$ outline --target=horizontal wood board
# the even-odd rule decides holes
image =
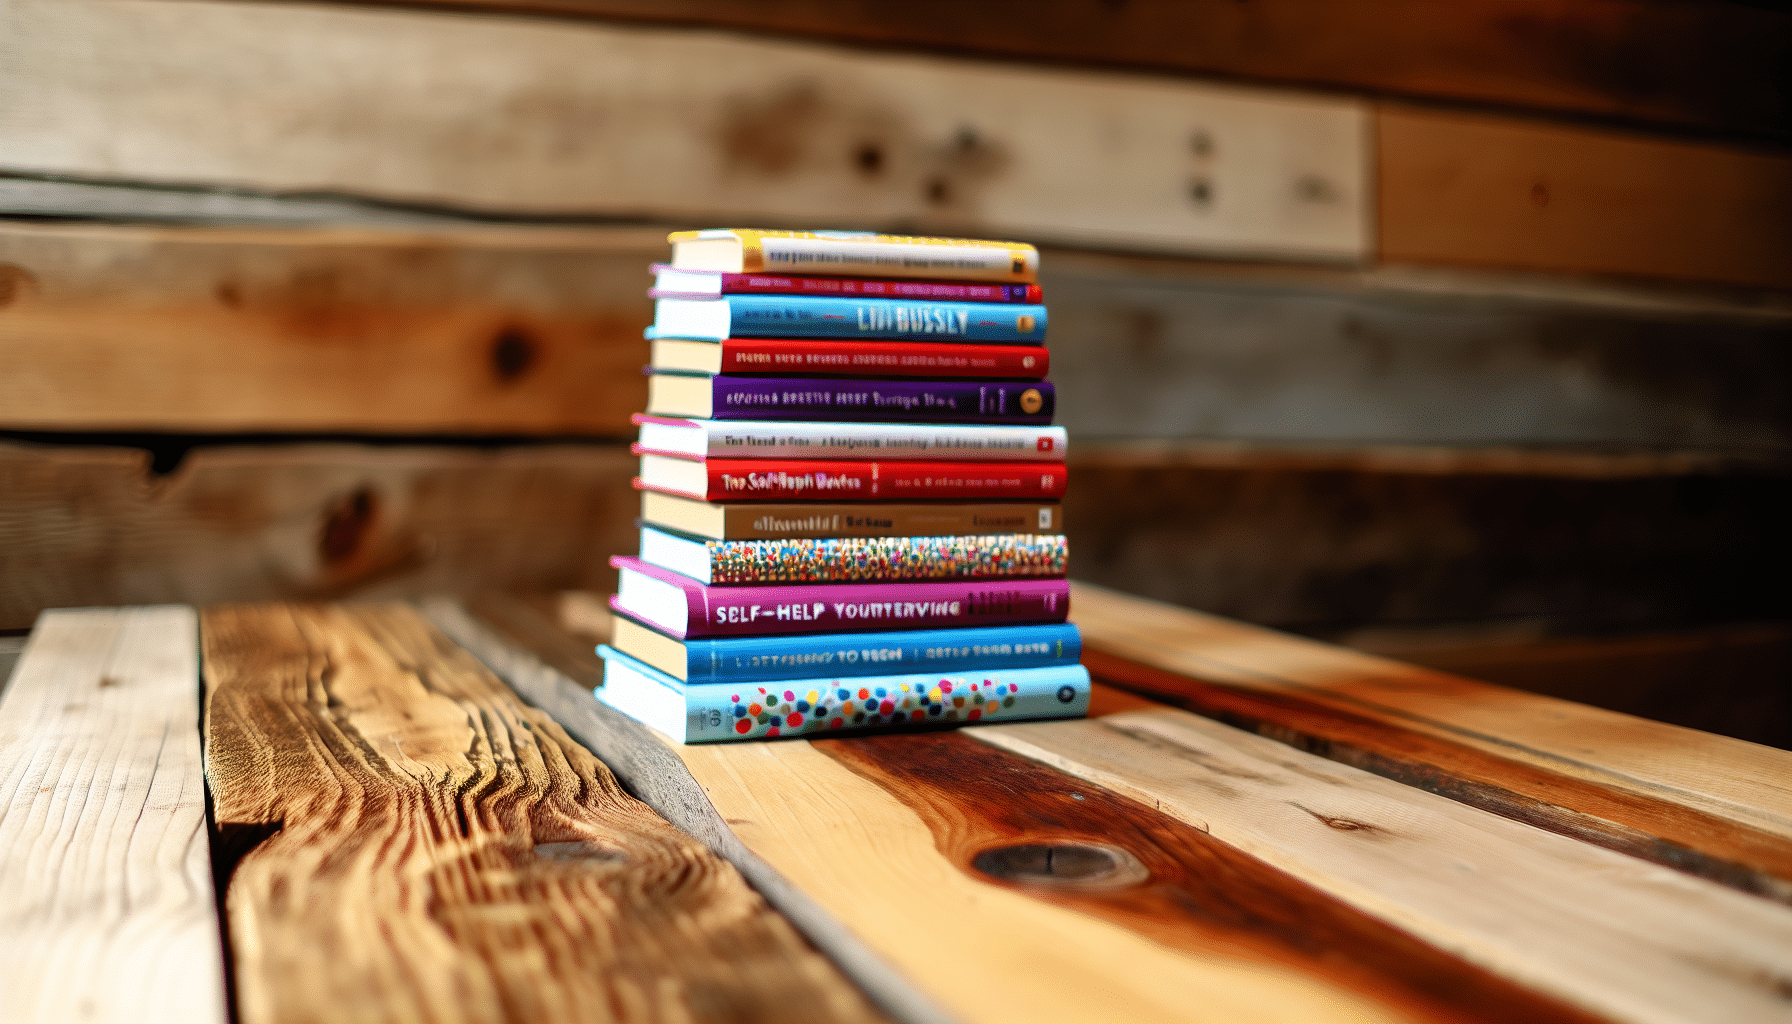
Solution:
[[[620,446],[542,446],[498,449],[308,445],[198,450],[166,476],[153,475],[145,453],[115,448],[43,447],[0,444],[0,628],[26,628],[41,608],[154,600],[232,601],[411,595],[429,591],[540,590],[614,587],[608,556],[632,549],[639,500],[628,484],[636,463]]]
[[[130,1021],[224,1024],[226,1020],[224,964],[206,828],[206,799],[199,727],[197,618],[189,607],[58,610],[40,617],[0,702],[0,997],[0,1016],[11,1022]]]
[[[1784,902],[1792,902],[1792,753],[1456,677],[1080,584],[1073,591],[1072,619],[1083,632],[1086,662],[1097,677],[1340,761],[1554,832],[1670,866]]]
[[[1169,250],[1356,261],[1369,253],[1368,113],[1360,102],[1137,77],[1061,72],[655,29],[282,4],[45,2],[22,0],[5,8],[7,76],[0,102],[22,112],[0,129],[6,167],[74,176],[350,193],[510,213],[793,222],[805,226],[912,226],[927,230]]]
[[[1701,132],[1786,138],[1792,88],[1778,71],[1792,60],[1792,18],[1765,5],[1681,5],[1619,0],[1477,0],[1440,5],[1422,0],[1350,0],[1317,5],[1293,0],[1258,0],[1240,5],[1154,0],[1109,3],[1092,0],[996,0],[975,4],[889,4],[868,0],[764,0],[747,6],[719,0],[416,0],[422,6],[518,11],[735,29],[877,45],[1247,79],[1648,122]]]
[[[863,998],[726,864],[625,794],[604,765],[406,606],[259,606],[214,607],[203,615],[209,773],[222,842],[230,851],[227,900],[240,1018],[246,1022],[428,1020],[880,1020]]]

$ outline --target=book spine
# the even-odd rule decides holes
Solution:
[[[971,499],[1061,499],[1067,486],[1064,466],[1017,463],[869,462],[735,459],[706,459],[709,501],[776,500],[916,500],[946,498]]]
[[[1089,706],[1090,682],[1086,668],[1069,666],[1004,671],[871,677],[855,680],[806,680],[777,685],[720,685],[686,686],[686,743],[746,740],[858,730],[889,730],[949,722],[981,723],[1084,716]]]
[[[721,284],[722,294],[787,294],[830,297],[857,297],[966,302],[1027,303],[1039,304],[1043,301],[1041,287],[1036,284],[999,284],[888,280],[830,277],[792,277],[758,274],[723,274]]]
[[[795,539],[768,541],[707,541],[712,585],[1062,577],[1066,574],[1068,551],[1064,535],[1019,535],[846,539]]]
[[[1049,353],[1045,347],[902,342],[859,342],[844,340],[813,340],[730,338],[722,342],[721,372],[731,374],[793,373],[925,377],[954,377],[1042,379],[1049,373]]]
[[[932,381],[753,377],[723,375],[712,377],[714,419],[845,420],[1049,424],[1055,409],[1055,390],[1050,382],[1005,383],[976,381]]]
[[[707,458],[847,459],[873,457],[922,460],[935,459],[997,461],[1063,462],[1067,451],[1067,433],[1063,427],[854,423],[825,423],[794,421],[726,421],[680,420],[636,414],[630,420],[643,428],[636,453],[680,454],[663,449],[656,450],[650,440],[661,427],[704,430]]]
[[[1047,313],[1044,305],[926,302],[915,302],[887,299],[857,299],[760,295],[736,295],[719,300],[730,304],[730,337],[795,336],[973,341],[1042,344],[1046,336]]]
[[[882,235],[824,236],[800,232],[774,232],[742,229],[734,232],[743,246],[743,270],[756,273],[775,272],[871,277],[931,278],[1025,283],[1035,281],[1039,255],[1032,245],[995,241]],[[675,241],[682,233],[669,236]]]
[[[724,505],[724,533],[727,539],[774,539],[790,537],[875,537],[1027,532],[1062,532],[1064,519],[1060,506],[1049,504],[996,504],[974,505],[921,504],[903,505]]]
[[[934,672],[999,671],[1077,664],[1081,653],[1080,633],[1074,624],[862,634],[825,634],[791,637],[687,640],[688,684],[735,684],[828,675],[851,678],[900,672]]]

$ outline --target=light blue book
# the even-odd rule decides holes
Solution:
[[[606,662],[604,684],[595,691],[599,700],[681,744],[838,734],[865,730],[886,731],[947,723],[980,723],[1078,717],[1087,715],[1091,679],[1081,664],[987,672],[907,674],[863,677],[810,678],[747,684],[686,684],[605,644],[596,649]]]
[[[873,298],[846,298],[745,294],[706,299],[657,299],[655,324],[646,331],[648,339],[669,338],[720,341],[733,337],[847,338],[1042,344],[1046,335],[1047,309],[1039,304],[936,302]]]
[[[687,684],[744,683],[812,676],[855,677],[907,673],[1006,670],[1076,664],[1081,656],[1079,629],[1071,623],[875,632],[676,639],[620,614],[614,618],[613,647]]]

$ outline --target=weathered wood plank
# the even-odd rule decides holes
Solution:
[[[1212,75],[1638,120],[1705,131],[1785,138],[1792,91],[1778,71],[1792,61],[1792,25],[1782,12],[1739,4],[1686,6],[1619,0],[1539,3],[1535,0],[1480,0],[1442,5],[1421,0],[1349,0],[1315,4],[1292,0],[1255,0],[1248,4],[1207,4],[1170,0],[1101,3],[1083,0],[988,0],[982,3],[885,4],[870,0],[770,0],[744,5],[717,0],[371,0],[633,19],[1017,58]]]
[[[208,610],[203,618],[209,771],[220,832],[237,853],[226,896],[241,1018],[247,1022],[322,1020],[877,1020],[858,992],[718,859],[625,794],[605,766],[407,607],[244,606]]]
[[[1098,677],[1331,758],[1534,826],[1792,903],[1792,753],[1454,677],[1080,584],[1073,593],[1072,618],[1083,630],[1086,663]]]
[[[627,485],[636,463],[621,447],[556,445],[492,449],[305,445],[194,451],[170,476],[152,477],[144,453],[111,448],[45,448],[0,444],[0,628],[27,627],[39,608],[174,599],[198,602],[406,595],[436,590],[470,593],[494,589],[603,588],[613,575],[606,558],[630,545],[639,503]]]
[[[0,59],[8,65],[0,105],[22,113],[0,126],[0,147],[9,168],[100,178],[239,185],[276,190],[324,190],[513,213],[899,227],[1141,248],[1351,261],[1369,253],[1367,115],[1361,102],[1173,81],[857,52],[814,45],[652,29],[304,5],[16,0],[0,12]]]
[[[0,1016],[12,1022],[145,1021],[196,1024],[227,1021],[223,965],[207,838],[199,721],[196,616],[186,607],[47,612],[39,621],[0,703],[0,942]]]
[[[427,232],[10,225],[0,229],[0,423],[9,429],[625,435],[628,411],[643,407],[646,389],[639,371],[649,356],[640,332],[652,320],[646,266],[667,253],[663,232],[434,228]]]
[[[1785,982],[1792,967],[1792,910],[1686,875],[1505,820],[1178,710],[1128,712],[1095,720],[968,729],[966,736],[1036,759],[1156,808],[1409,934],[1518,983],[1615,1021],[1785,1020],[1792,1015]]]
[[[1543,270],[1705,280],[1776,289],[1792,288],[1792,199],[1792,157],[1480,116],[1383,106],[1376,110],[1378,251],[1382,261],[1469,264]]]

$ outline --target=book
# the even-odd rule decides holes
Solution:
[[[885,583],[811,584],[725,587],[708,585],[629,556],[612,556],[609,563],[619,570],[618,593],[610,599],[614,608],[677,638],[964,627],[1065,621],[1069,607],[1069,584],[1064,579]]]
[[[732,337],[836,337],[870,339],[882,338],[933,341],[943,340],[1040,345],[1046,340],[1047,316],[1044,305],[937,302],[872,298],[843,298],[775,295],[731,295],[706,300],[656,299],[655,323],[645,331],[645,337],[720,341]]]
[[[802,421],[737,421],[672,418],[636,414],[630,418],[639,428],[636,453],[679,455],[691,458],[720,457],[847,459],[859,457],[948,460],[986,460],[1060,462],[1066,458],[1067,434],[1063,427],[806,422]]]
[[[887,235],[868,232],[803,232],[750,229],[711,229],[674,232],[667,236],[672,248],[670,266],[682,270],[707,270],[731,273],[780,273],[1031,283],[1037,279],[1038,251],[1030,244],[1000,241]]]
[[[1062,533],[1065,515],[1057,503],[913,503],[787,504],[715,503],[643,489],[641,493],[641,519],[646,523],[694,537],[734,540],[798,537],[890,537],[993,533]]]
[[[857,677],[895,673],[994,671],[1077,664],[1081,654],[1080,632],[1074,624],[1062,623],[981,628],[677,640],[621,614],[613,618],[611,646],[681,681],[696,684],[733,684],[815,676]]]
[[[879,538],[793,538],[774,540],[726,541],[688,539],[643,525],[639,551],[641,560],[712,585],[1061,577],[1066,574],[1068,551],[1065,536],[1046,534],[965,535]]]
[[[1042,303],[1042,288],[1036,284],[1012,284],[903,280],[881,280],[847,277],[811,277],[753,273],[729,273],[707,270],[681,270],[662,263],[650,267],[657,281],[647,294],[655,298],[709,298],[725,294],[784,294],[888,298],[967,302],[1003,302]]]
[[[693,459],[643,454],[636,486],[709,501],[872,500],[896,501],[947,498],[966,500],[1018,500],[1061,499],[1066,489],[1066,471],[1062,465],[1007,462],[908,462],[765,459]]]
[[[1039,380],[1049,373],[1049,352],[1043,346],[832,339],[810,340],[763,338],[729,338],[717,341],[662,338],[651,341],[651,368],[658,371],[709,374],[815,374],[899,377],[946,377]]]
[[[605,661],[604,684],[595,691],[599,700],[681,744],[802,736],[862,730],[887,730],[948,723],[1019,721],[1086,716],[1090,694],[1089,672],[1080,665],[982,672],[910,674],[851,678],[814,678],[754,684],[685,684],[605,644],[597,649]]]
[[[649,379],[648,414],[705,419],[843,420],[1049,424],[1055,410],[1055,389],[1046,381],[1018,382],[792,378],[721,375],[693,376],[655,373]]]

